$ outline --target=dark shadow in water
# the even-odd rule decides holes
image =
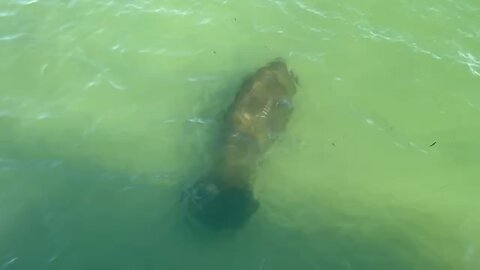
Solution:
[[[30,195],[15,220],[7,220],[10,224],[8,237],[1,240],[0,269],[199,269],[353,269],[451,269],[424,256],[404,235],[381,230],[379,238],[373,239],[345,230],[320,226],[317,232],[308,234],[292,229],[287,229],[268,222],[261,211],[255,215],[251,222],[242,230],[218,233],[201,228],[187,219],[183,207],[178,203],[178,189],[132,183],[129,176],[106,170],[79,160],[70,160],[54,166],[45,166],[45,160],[41,161],[30,159],[25,155],[16,155],[26,166],[1,172],[8,177],[1,187],[17,194],[25,192]],[[324,218],[340,218],[333,215]]]
[[[237,231],[225,231],[220,233],[203,228],[187,217],[183,205],[179,203],[180,185],[170,187],[145,184],[135,184],[128,174],[107,170],[87,161],[72,158],[67,160],[50,155],[51,151],[40,146],[24,148],[13,145],[2,145],[3,158],[12,163],[0,170],[1,184],[0,200],[4,205],[1,209],[18,209],[18,215],[3,215],[3,226],[9,233],[0,241],[0,269],[157,269],[229,269],[236,270],[251,269],[274,270],[289,269],[398,269],[453,269],[438,258],[433,258],[406,235],[396,231],[380,230],[378,237],[374,239],[361,233],[361,229],[349,230],[320,225],[315,233],[307,233],[270,223],[261,209],[245,227]],[[340,215],[331,212],[325,219],[341,219]],[[20,196],[26,200],[15,200],[15,196]],[[10,205],[9,200],[22,205]],[[352,224],[361,224],[352,219]]]

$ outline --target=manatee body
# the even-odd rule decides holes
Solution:
[[[296,91],[295,78],[282,60],[275,60],[257,71],[243,83],[227,113],[218,162],[206,176],[196,182],[188,191],[188,208],[191,214],[200,222],[216,229],[237,228],[245,223],[258,207],[258,201],[254,198],[253,187],[253,174],[258,160],[269,148],[276,139],[285,129],[292,110],[292,98]]]

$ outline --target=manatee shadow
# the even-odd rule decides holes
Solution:
[[[354,219],[346,221],[355,225],[353,230],[322,224],[313,232],[304,232],[297,228],[290,228],[271,222],[262,208],[242,230],[219,233],[199,227],[187,219],[182,205],[178,204],[179,186],[159,186],[132,182],[130,174],[107,170],[84,160],[71,159],[45,166],[46,159],[38,160],[20,152],[10,155],[29,162],[0,174],[9,178],[2,183],[2,189],[10,191],[12,197],[27,193],[19,214],[4,217],[11,226],[3,227],[7,232],[0,245],[0,269],[211,269],[261,269],[265,270],[300,269],[397,269],[453,269],[424,251],[407,234],[389,229],[379,224],[378,236],[362,234],[362,227],[367,223],[376,223],[372,220],[360,221]],[[327,220],[345,219],[340,214],[332,212],[323,217]]]
[[[0,269],[198,269],[261,269],[265,270],[316,269],[406,269],[454,269],[421,249],[406,233],[381,228],[376,236],[362,234],[361,227],[365,224],[356,220],[350,220],[359,227],[353,230],[320,224],[315,232],[303,232],[298,228],[287,228],[281,224],[272,223],[261,208],[246,226],[237,232],[218,232],[199,227],[187,217],[184,206],[177,202],[184,184],[165,186],[135,182],[129,172],[109,170],[85,159],[57,157],[52,150],[38,144],[26,147],[7,143],[0,145],[2,156],[11,162],[0,171],[2,209],[5,214],[0,222],[2,238],[0,245]],[[215,133],[222,128],[218,123],[211,126],[200,123],[193,123],[185,127],[212,135],[207,144],[203,144],[189,162],[188,173],[178,176],[193,181],[216,157],[211,156],[198,163],[199,158],[218,147]],[[207,110],[199,115],[214,115],[219,120],[228,106],[220,106],[216,109]],[[337,212],[322,217],[327,220],[343,219]],[[221,99],[233,99],[234,92],[223,95]],[[15,213],[8,214],[8,208],[18,209]]]
[[[181,237],[194,248],[195,252],[215,261],[207,262],[195,256],[191,257],[199,269],[281,269],[358,269],[373,270],[394,269],[398,270],[425,269],[451,269],[456,268],[444,258],[424,246],[420,245],[414,234],[410,234],[407,228],[403,231],[373,219],[347,217],[341,214],[333,212],[323,216],[329,221],[324,224],[319,224],[315,230],[304,231],[302,227],[288,227],[281,224],[275,223],[268,219],[266,213],[260,210],[245,227],[240,230],[228,231],[217,231],[184,223],[178,229],[182,231]],[[334,225],[340,220],[349,224],[345,227]],[[373,228],[374,233],[365,233],[365,228]],[[192,266],[187,263],[178,269],[187,269]]]
[[[0,244],[0,269],[132,269],[133,265],[141,267],[137,269],[149,269],[148,260],[141,259],[141,263],[131,258],[139,258],[137,253],[160,251],[152,248],[161,241],[160,236],[176,225],[173,216],[174,203],[178,197],[168,186],[132,182],[132,174],[108,170],[85,160],[71,158],[67,159],[56,157],[47,148],[40,146],[31,146],[27,149],[21,146],[8,145],[2,148],[3,158],[0,163],[1,193],[0,201],[4,201],[1,229],[2,240]]]
[[[259,227],[255,233],[264,237],[263,241],[268,241],[273,254],[295,254],[295,256],[276,256],[269,259],[268,267],[264,265],[263,269],[293,269],[298,267],[302,269],[369,269],[373,270],[390,269],[453,269],[443,258],[435,256],[423,247],[418,245],[418,241],[409,234],[408,230],[399,231],[384,223],[371,219],[347,217],[339,213],[331,212],[322,217],[328,221],[323,224],[319,224],[315,230],[302,231],[302,228],[290,228],[268,221],[264,215],[260,217],[261,221],[256,221]],[[365,228],[374,228],[375,233],[365,233]],[[333,224],[347,222],[348,226],[342,227]]]

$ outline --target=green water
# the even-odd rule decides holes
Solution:
[[[277,0],[207,1],[140,0],[136,1],[52,0],[1,0],[0,5],[0,269],[253,269],[257,270],[298,269],[480,269],[480,166],[480,4],[473,0],[407,0],[399,1]],[[245,228],[233,233],[212,233],[188,225],[183,207],[177,203],[181,190],[210,165],[212,139],[220,124],[218,119],[242,81],[251,72],[278,56],[285,58],[300,80],[293,116],[285,134],[268,153],[257,172],[256,192],[262,206]]]

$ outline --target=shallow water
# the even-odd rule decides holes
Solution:
[[[0,269],[403,269],[480,269],[480,203],[479,195],[480,128],[480,4],[472,0],[335,1],[331,0],[266,1],[182,1],[4,0],[0,2]],[[295,110],[287,131],[264,158],[257,172],[256,192],[262,206],[245,228],[233,233],[213,233],[189,225],[178,199],[182,190],[208,167],[221,116],[244,77],[280,55],[300,78],[299,92],[295,98]]]

